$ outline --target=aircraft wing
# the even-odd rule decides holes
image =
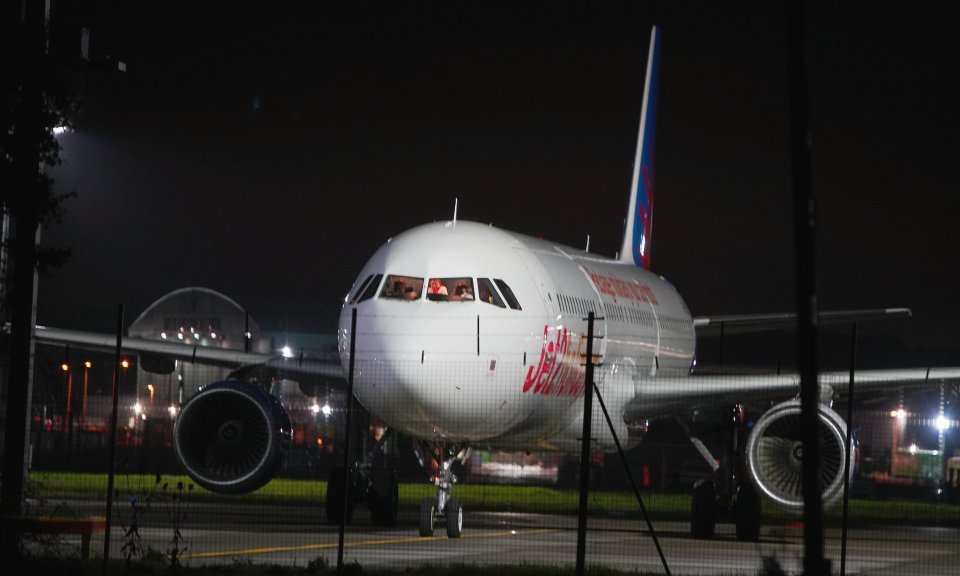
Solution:
[[[716,328],[724,330],[728,327],[733,329],[737,332],[746,332],[790,328],[795,325],[797,318],[796,312],[784,313],[747,314],[695,317],[693,321],[695,329]],[[877,309],[826,311],[819,312],[818,319],[820,324],[835,324],[879,320],[909,318],[912,314],[910,308],[883,308]]]
[[[299,375],[309,375],[343,379],[344,374],[336,353],[314,354],[308,357],[296,357],[288,358],[278,354],[268,354],[147,339],[124,337],[121,342],[122,351],[154,355],[176,360],[199,363],[238,370],[260,367],[290,376]],[[38,344],[69,345],[92,350],[110,351],[116,349],[116,336],[98,333],[37,326],[35,330],[35,339]]]
[[[800,379],[797,373],[761,375],[710,374],[681,377],[658,377],[641,380],[637,386],[637,394],[626,404],[625,421],[659,418],[675,414],[695,408],[746,401],[781,399],[799,394],[800,388]],[[868,392],[886,389],[921,387],[947,382],[960,382],[960,368],[954,367],[926,368],[863,370],[855,372],[854,393]],[[850,372],[823,372],[819,376],[822,398],[831,399],[835,393],[842,397],[847,394]]]

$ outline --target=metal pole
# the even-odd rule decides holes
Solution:
[[[592,362],[593,348],[594,313],[590,312],[588,316],[586,361],[584,399],[584,408],[582,434],[580,474],[578,525],[575,576],[583,576],[585,572],[585,543],[587,524],[587,509],[589,490],[590,453],[593,397],[593,366]]]
[[[840,558],[840,576],[845,576],[847,541],[848,513],[850,465],[852,446],[853,412],[857,338],[857,323],[853,322],[851,326],[851,350],[848,389],[847,423],[846,444],[847,448],[845,456],[844,475],[844,486],[842,516],[841,553]]]
[[[118,403],[119,389],[120,367],[122,356],[122,339],[124,316],[124,306],[120,304],[118,310],[118,317],[116,337],[115,362],[112,386],[112,405],[109,428],[110,434],[108,460],[108,480],[105,519],[105,527],[102,569],[104,574],[108,573],[110,553],[111,526],[114,485]]]
[[[13,6],[5,5],[2,12],[4,18],[17,18],[18,24],[4,22],[1,42],[4,49],[12,49],[18,56],[12,60],[18,64],[13,70],[3,72],[19,89],[20,105],[16,108],[14,120],[16,124],[10,149],[12,157],[10,174],[12,178],[11,195],[5,195],[12,242],[12,283],[10,295],[10,354],[5,417],[4,456],[0,469],[3,479],[0,489],[0,514],[16,517],[22,513],[23,489],[27,472],[34,350],[33,332],[35,324],[37,280],[35,271],[37,246],[40,232],[39,211],[38,169],[41,165],[41,136],[43,128],[43,110],[42,73],[44,69],[46,30],[44,0],[26,0]]]
[[[343,512],[340,518],[338,540],[337,573],[342,573],[345,526],[348,509],[350,502],[350,486],[351,482],[349,466],[350,462],[350,450],[351,424],[353,408],[353,392],[355,357],[355,349],[357,318],[357,308],[352,309],[350,340],[350,350],[348,375],[347,408],[345,426],[345,439],[343,463],[344,468],[343,507]]]
[[[68,455],[67,462],[72,465],[73,461],[72,416],[72,370],[68,362],[67,379],[67,392],[66,415],[66,419],[64,423],[67,440],[67,449]]]
[[[656,532],[642,499],[638,488],[631,471],[621,444],[618,437],[599,389],[595,389],[596,396],[609,429],[618,451],[628,479],[637,501],[639,507],[651,536],[665,572],[668,576],[672,576]]]
[[[822,509],[822,497],[819,479],[820,457],[819,435],[818,330],[818,307],[816,281],[815,205],[811,182],[811,161],[804,37],[805,15],[803,2],[787,2],[787,61],[789,96],[789,114],[795,241],[798,362],[800,374],[802,461],[802,488],[804,500],[804,572],[808,575],[830,574],[830,567],[824,556]]]

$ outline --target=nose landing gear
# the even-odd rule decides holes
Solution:
[[[419,534],[423,537],[433,537],[437,518],[442,518],[445,522],[447,537],[452,538],[460,538],[463,526],[463,509],[461,501],[452,495],[452,488],[457,479],[452,470],[452,465],[465,459],[469,453],[469,448],[465,446],[420,442],[417,451],[422,464],[429,470],[436,464],[437,468],[433,478],[438,493],[434,498],[426,497],[421,500],[419,511]]]

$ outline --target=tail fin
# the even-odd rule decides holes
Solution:
[[[656,112],[659,82],[660,30],[654,26],[651,35],[637,147],[633,170],[633,174],[628,212],[620,255],[621,261],[626,262],[649,269],[652,225],[652,199],[654,180],[654,159]]]

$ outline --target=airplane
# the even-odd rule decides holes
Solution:
[[[287,360],[274,355],[125,338],[124,349],[235,368],[242,374],[252,368],[342,378],[352,371],[353,393],[365,409],[392,429],[415,440],[418,457],[432,472],[437,494],[420,502],[418,528],[421,536],[432,536],[439,521],[452,539],[463,534],[463,504],[453,494],[454,464],[464,460],[472,447],[577,453],[581,451],[589,316],[593,314],[595,384],[613,418],[614,430],[607,428],[598,404],[592,405],[591,451],[613,451],[615,434],[628,448],[641,441],[650,421],[682,417],[694,409],[728,408],[743,429],[741,402],[775,402],[747,432],[745,447],[734,433],[726,458],[717,460],[693,434],[689,436],[715,474],[694,486],[690,533],[699,538],[712,538],[718,518],[727,513],[735,518],[738,539],[757,540],[760,532],[760,495],[795,513],[803,509],[799,478],[802,447],[799,435],[799,376],[795,374],[721,375],[696,373],[696,330],[719,322],[751,324],[790,321],[791,314],[694,318],[675,286],[650,270],[655,121],[659,80],[660,30],[652,28],[624,239],[618,257],[612,258],[474,222],[454,220],[426,224],[393,236],[368,259],[345,298],[338,325],[338,351],[333,357]],[[280,402],[260,385],[238,379],[206,385],[182,406],[174,433],[176,454],[189,475],[204,488],[226,493],[246,493],[265,484],[279,469],[291,437],[290,422]],[[367,462],[353,470],[334,469],[328,485],[327,516],[332,523],[347,519],[355,502],[365,497],[374,522],[389,524],[396,519],[398,492],[396,473]],[[820,373],[823,505],[828,506],[842,495],[849,444],[844,420],[830,405],[845,389],[848,373]],[[858,371],[855,382],[858,391],[960,379],[960,368]],[[115,337],[38,327],[36,341],[113,349]],[[833,313],[834,320],[904,316],[903,309]],[[729,460],[743,457],[746,471]]]

